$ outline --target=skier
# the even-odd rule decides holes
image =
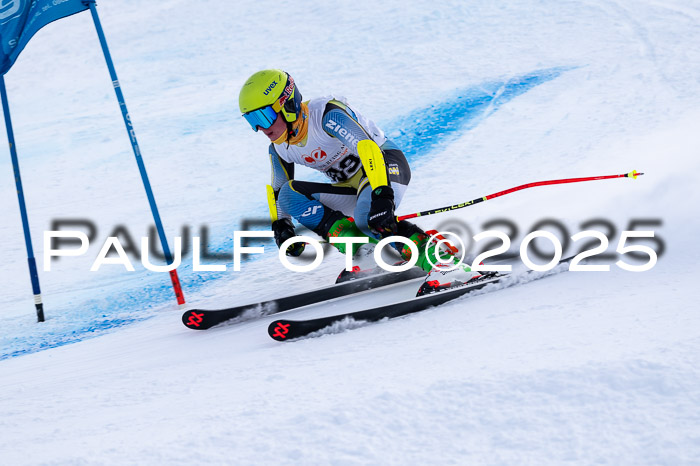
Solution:
[[[435,240],[428,245],[429,235],[418,227],[406,221],[396,222],[395,209],[399,205],[411,178],[410,167],[404,155],[373,122],[350,107],[344,98],[333,96],[320,97],[303,102],[301,93],[290,75],[281,70],[272,69],[256,72],[244,83],[239,96],[239,109],[254,131],[262,131],[270,140],[269,153],[272,172],[272,186],[277,219],[273,219],[272,228],[277,246],[296,234],[291,217],[323,238],[367,236],[372,244],[384,237],[395,235],[406,237],[418,246],[419,255],[416,265],[430,273],[439,257],[445,260],[452,257],[455,250],[449,246],[437,247]],[[425,281],[431,289],[445,288],[454,280],[465,281],[479,275],[464,265],[449,273],[433,271]],[[303,165],[322,172],[329,178],[330,184],[296,180],[294,174],[294,164]],[[377,157],[387,168],[375,174],[363,166],[362,157]],[[298,241],[287,248],[286,255],[299,256],[306,245]],[[408,261],[412,255],[409,247],[400,243],[392,243],[403,258]],[[342,253],[346,253],[344,243],[333,243]],[[350,254],[356,253],[357,245],[353,243]]]

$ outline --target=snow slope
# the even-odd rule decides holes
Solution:
[[[700,464],[700,318],[695,310],[699,194],[696,180],[700,150],[700,2],[619,1],[380,3],[320,4],[309,2],[147,2],[132,0],[98,5],[168,236],[177,236],[184,225],[210,227],[210,251],[230,254],[233,232],[250,219],[266,218],[263,188],[269,177],[265,138],[250,131],[237,112],[238,87],[253,71],[274,65],[292,73],[306,98],[332,92],[341,95],[382,126],[410,158],[414,177],[398,212],[406,213],[457,203],[534,180],[643,171],[645,177],[526,190],[449,215],[420,220],[421,227],[466,225],[476,234],[494,219],[507,218],[518,226],[514,249],[539,219],[556,218],[574,235],[591,219],[604,219],[616,226],[609,251],[632,219],[659,220],[653,230],[666,246],[656,267],[645,273],[624,272],[613,264],[610,272],[561,274],[540,281],[468,297],[432,310],[389,322],[287,344],[274,343],[265,333],[270,318],[195,333],[182,326],[166,276],[105,265],[97,274],[87,271],[106,236],[121,224],[136,238],[145,235],[152,221],[89,15],[83,13],[49,25],[32,40],[6,78],[37,258],[42,263],[42,234],[55,219],[88,218],[98,226],[98,235],[85,258],[62,258],[40,275],[48,320],[36,325],[9,156],[0,160],[0,253],[5,261],[0,274],[0,456],[3,464],[473,464]],[[329,284],[344,262],[334,253],[312,274],[286,272],[268,242],[266,255],[244,262],[242,272],[193,272],[189,255],[180,270],[188,303],[201,308],[239,304]],[[324,315],[391,302],[414,293],[415,283],[287,313],[292,317]]]

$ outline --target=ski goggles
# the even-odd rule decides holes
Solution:
[[[259,127],[267,130],[276,121],[278,114],[273,108],[272,106],[268,106],[243,114],[243,116],[257,133]]]

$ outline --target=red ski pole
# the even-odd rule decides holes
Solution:
[[[421,212],[399,216],[397,217],[397,221],[445,212],[466,207],[488,200],[518,191],[529,188],[548,185],[572,183],[617,178],[631,178],[635,179],[644,174],[634,171],[625,174],[589,177],[563,179],[542,181],[525,184],[502,191],[482,197],[466,202],[450,206]]]

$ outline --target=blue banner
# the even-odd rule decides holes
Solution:
[[[39,29],[53,21],[79,12],[88,9],[88,4],[82,0],[0,0],[0,41],[1,45],[0,66],[0,75],[4,75],[12,66],[17,58],[28,42]]]

